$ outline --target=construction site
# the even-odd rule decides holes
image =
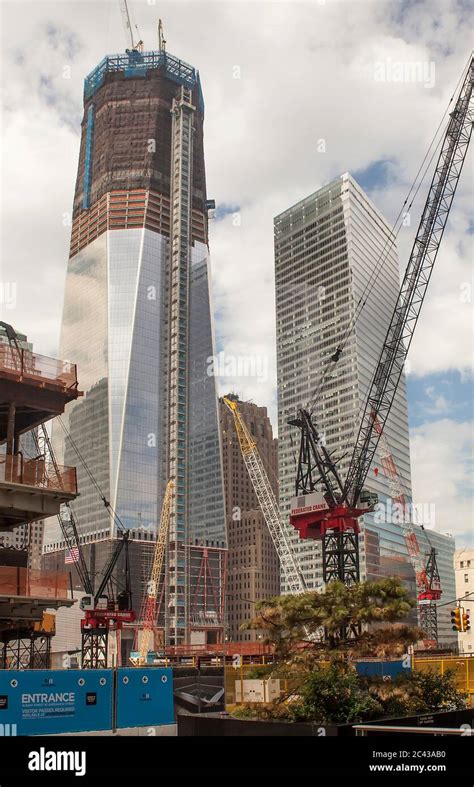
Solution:
[[[50,680],[65,693],[72,680],[93,710],[87,719],[80,711],[48,713],[36,699],[30,712],[18,705],[20,735],[110,729],[110,707],[114,708],[113,729],[171,725],[179,714],[230,712],[247,705],[269,705],[292,693],[291,679],[275,669],[279,650],[262,629],[252,634],[251,622],[264,598],[263,584],[288,596],[325,593],[333,582],[355,590],[361,583],[396,576],[415,602],[409,622],[419,628],[420,638],[403,657],[355,657],[356,673],[390,680],[403,671],[454,675],[454,683],[474,707],[474,654],[458,652],[457,638],[471,629],[467,597],[446,597],[433,536],[412,517],[411,498],[387,435],[392,411],[468,151],[472,129],[474,61],[469,59],[447,112],[442,132],[435,137],[392,230],[393,241],[426,175],[431,178],[409,259],[400,261],[404,276],[379,344],[350,448],[342,455],[333,450],[319,402],[330,401],[325,387],[343,358],[391,249],[383,247],[340,331],[329,335],[312,400],[302,399],[287,422],[295,448],[291,500],[278,493],[276,449],[269,427],[255,428],[251,406],[232,393],[221,398],[232,477],[222,471],[221,436],[215,383],[198,364],[212,349],[212,319],[207,276],[208,222],[215,203],[206,194],[203,138],[204,104],[198,71],[168,52],[160,19],[158,51],[145,52],[126,2],[120,3],[129,44],[124,54],[107,56],[85,79],[82,131],[73,213],[60,360],[39,355],[13,325],[0,321],[0,532],[22,546],[0,545],[0,679],[0,698],[15,709],[20,689],[30,697]],[[373,488],[374,466],[401,516],[397,534],[404,557],[381,552],[381,537],[369,517],[381,501]],[[246,509],[235,525],[259,536],[258,562],[243,541],[226,537],[236,498],[237,474],[245,474]],[[307,624],[295,649],[321,647],[328,661],[328,628]],[[349,648],[369,627],[343,623],[331,635],[334,648]],[[149,299],[125,302],[126,281],[135,294],[159,281],[162,290]],[[31,561],[37,523],[46,523],[49,535],[37,560]],[[316,549],[321,577],[308,581],[306,546]],[[138,701],[144,683],[157,700],[148,716]],[[232,600],[233,635],[228,621],[229,589]],[[79,288],[95,264],[97,269],[82,292]],[[452,641],[444,634],[449,616]]]

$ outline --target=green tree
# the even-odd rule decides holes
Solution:
[[[406,653],[408,646],[421,638],[422,631],[404,622],[414,605],[400,581],[393,577],[381,580],[361,582],[349,588],[340,582],[330,582],[322,593],[312,592],[299,595],[274,597],[258,604],[256,617],[245,627],[265,630],[268,642],[274,644],[276,660],[272,675],[287,679],[288,692],[272,705],[260,708],[248,707],[240,709],[239,716],[323,723],[353,723],[374,718],[465,707],[465,695],[456,688],[452,675],[437,675],[430,672],[416,672],[392,681],[358,677],[353,660],[363,657],[396,657]]]
[[[332,723],[355,723],[382,715],[383,708],[376,698],[372,696],[360,682],[355,670],[342,672],[338,664],[333,663],[326,667],[318,666],[307,677],[300,690],[298,699],[288,705],[292,721],[316,721],[323,724]]]
[[[333,660],[343,661],[355,657],[369,656],[378,657],[394,657],[404,654],[408,646],[420,638],[421,632],[415,627],[400,623],[407,617],[415,602],[410,599],[400,581],[394,578],[361,582],[349,588],[339,581],[334,581],[328,584],[323,592],[309,592],[304,594],[273,597],[256,605],[256,617],[245,627],[265,630],[268,641],[274,645],[278,664],[293,664],[312,668],[315,660],[325,656]]]

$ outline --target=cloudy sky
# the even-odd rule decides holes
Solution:
[[[218,348],[231,355],[260,355],[269,372],[262,378],[221,379],[221,391],[232,389],[268,408],[276,425],[276,386],[272,217],[342,173],[349,170],[390,220],[394,220],[469,57],[472,14],[468,0],[322,0],[267,2],[168,2],[130,0],[130,7],[146,49],[157,48],[157,19],[163,17],[168,51],[200,68],[206,107],[205,137],[208,193],[219,206],[211,227],[213,290]],[[0,304],[4,319],[29,335],[39,353],[57,354],[70,228],[70,218],[79,147],[83,77],[108,53],[124,51],[125,41],[118,1],[50,2],[2,2],[2,180]],[[459,187],[410,356],[408,383],[415,501],[436,503],[437,530],[454,533],[459,544],[472,542],[472,408],[472,221],[469,214],[471,152]],[[405,266],[422,204],[420,199],[411,212],[411,225],[403,228],[399,240],[400,268]],[[417,79],[408,70],[399,82],[399,64],[420,64]]]

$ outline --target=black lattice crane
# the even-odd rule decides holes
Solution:
[[[472,92],[474,73],[474,62],[471,58],[446,130],[426,201],[397,300],[368,391],[363,414],[345,480],[341,477],[337,461],[326,446],[312,417],[312,405],[302,408],[290,423],[300,429],[300,445],[295,489],[296,495],[291,504],[290,521],[302,537],[322,540],[324,582],[337,578],[350,585],[359,580],[358,520],[361,515],[374,510],[379,498],[363,488],[380,438],[391,409],[425,296],[470,142],[473,118]],[[331,360],[336,363],[343,349],[339,347]]]

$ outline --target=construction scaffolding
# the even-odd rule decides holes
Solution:
[[[226,548],[215,546],[211,543],[204,545],[185,545],[186,561],[188,576],[188,619],[189,633],[188,642],[192,645],[215,645],[225,642],[225,591],[226,585],[228,552]]]

